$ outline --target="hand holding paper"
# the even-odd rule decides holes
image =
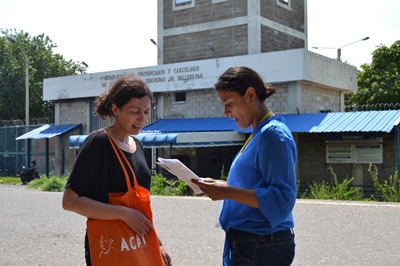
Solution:
[[[192,189],[194,194],[196,195],[203,194],[202,190],[195,184],[191,182],[191,179],[194,179],[199,180],[200,178],[187,167],[177,159],[166,159],[158,157],[158,162],[156,162],[156,163],[168,171],[182,180]]]

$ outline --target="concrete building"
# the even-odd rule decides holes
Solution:
[[[259,72],[266,82],[271,83],[277,90],[277,94],[268,99],[268,106],[277,114],[315,114],[344,111],[344,94],[357,91],[357,71],[356,67],[307,51],[307,1],[274,0],[158,0],[158,37],[155,43],[158,49],[158,66],[127,69],[81,75],[53,78],[44,80],[44,100],[53,101],[56,106],[56,124],[83,124],[83,135],[106,125],[93,115],[93,102],[96,96],[108,89],[114,80],[120,75],[128,73],[137,73],[147,82],[155,97],[153,113],[150,123],[164,119],[196,119],[219,118],[223,116],[223,109],[213,88],[218,76],[231,66],[245,65]],[[149,147],[149,166],[153,168],[155,156],[161,156],[178,158],[200,174],[216,176],[223,167],[229,169],[230,161],[244,142],[248,133],[239,130],[205,129],[201,132],[188,128],[179,133],[181,138],[188,136],[194,140],[202,138],[210,140],[181,145],[176,143],[168,148],[163,143],[143,142],[145,147]],[[298,176],[301,181],[308,182],[329,177],[328,165],[321,155],[326,153],[325,135],[299,134],[294,131],[299,150],[299,159]],[[345,166],[348,176],[355,173],[361,181],[366,171],[365,164],[355,167],[351,162],[350,168]],[[70,172],[75,156],[75,151],[66,149],[65,173]],[[216,131],[233,137],[225,141],[216,136]],[[384,168],[389,172],[394,170],[395,162]],[[308,161],[316,156],[321,160]],[[317,146],[319,151],[312,152]],[[236,135],[229,135],[233,131]]]

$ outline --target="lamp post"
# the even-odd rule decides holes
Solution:
[[[366,37],[364,38],[356,41],[342,46],[338,48],[330,47],[313,47],[311,48],[318,49],[337,49],[337,60],[341,61],[341,50],[342,48],[353,44],[358,42],[368,40],[369,38],[370,37]]]
[[[155,40],[154,39],[150,39],[151,42],[157,47],[158,53],[158,59],[159,59],[161,54],[160,49]]]
[[[209,43],[208,46],[210,50],[214,53],[216,60],[216,64],[217,68],[219,67],[218,60],[218,55],[215,50],[215,49],[211,43]]]
[[[29,70],[28,59],[22,48],[17,40],[12,36],[7,36],[7,39],[11,41],[12,42],[16,43],[21,50],[24,57],[25,71],[25,125],[29,125]]]

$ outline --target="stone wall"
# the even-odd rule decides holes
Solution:
[[[339,91],[337,91],[319,86],[314,85],[306,83],[302,83],[301,90],[302,90],[301,97],[301,108],[300,113],[317,113],[321,111],[325,111],[338,112],[340,111],[340,98],[341,96]]]
[[[88,106],[88,100],[84,99],[77,99],[73,100],[65,101],[59,103],[60,115],[59,113],[60,124],[82,124],[83,134],[88,134],[88,124],[89,119]],[[73,164],[75,160],[76,154],[77,149],[70,149],[68,143],[68,137],[71,135],[78,135],[79,131],[77,130],[65,136],[64,149],[65,154],[65,158],[64,173],[68,174],[71,172]],[[56,165],[60,165],[60,158],[55,158],[56,162]],[[57,169],[57,172],[60,173],[60,169]],[[57,138],[57,143],[59,143],[58,140]]]
[[[164,19],[163,23],[164,25],[164,29],[177,28],[177,27],[190,26],[202,23],[212,22],[221,20],[226,19],[247,16],[247,1],[243,0],[231,0],[224,2],[212,4],[212,0],[195,0],[195,8],[182,9],[178,11],[173,11],[172,0],[165,0],[164,3]]]
[[[164,64],[179,62],[183,62],[191,60],[209,59],[217,57],[222,57],[242,55],[248,54],[247,24],[217,29],[211,29],[206,31],[194,32],[180,35],[168,36],[164,37]],[[212,43],[216,54],[213,53],[207,45]],[[223,44],[220,40],[224,40]]]
[[[224,109],[219,100],[217,93],[212,89],[203,90],[186,91],[186,101],[182,102],[175,102],[174,93],[164,93],[164,118],[197,118],[220,117],[224,116]],[[277,93],[271,96],[266,102],[270,109],[279,114],[284,114],[288,113],[288,93],[287,84],[278,84],[273,86],[277,89]]]

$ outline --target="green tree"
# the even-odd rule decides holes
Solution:
[[[53,49],[58,46],[50,40],[51,39],[43,34],[32,37],[27,33],[6,29],[0,29],[3,36],[0,36],[0,120],[25,119],[25,55],[28,60],[29,66],[29,91],[30,119],[35,118],[50,118],[54,116],[54,103],[43,100],[43,80],[47,78],[79,74],[85,73],[86,67],[80,62],[75,63],[72,60],[66,61],[62,55],[53,53]],[[8,37],[12,36],[17,42],[11,41]]]
[[[382,104],[381,109],[386,109],[385,106],[389,109],[391,104],[400,103],[400,77],[399,73],[400,69],[400,40],[398,40],[389,47],[381,45],[372,53],[372,60],[371,64],[364,64],[360,66],[361,70],[358,71],[358,91],[346,97],[346,105],[359,105],[357,106],[368,104]]]

